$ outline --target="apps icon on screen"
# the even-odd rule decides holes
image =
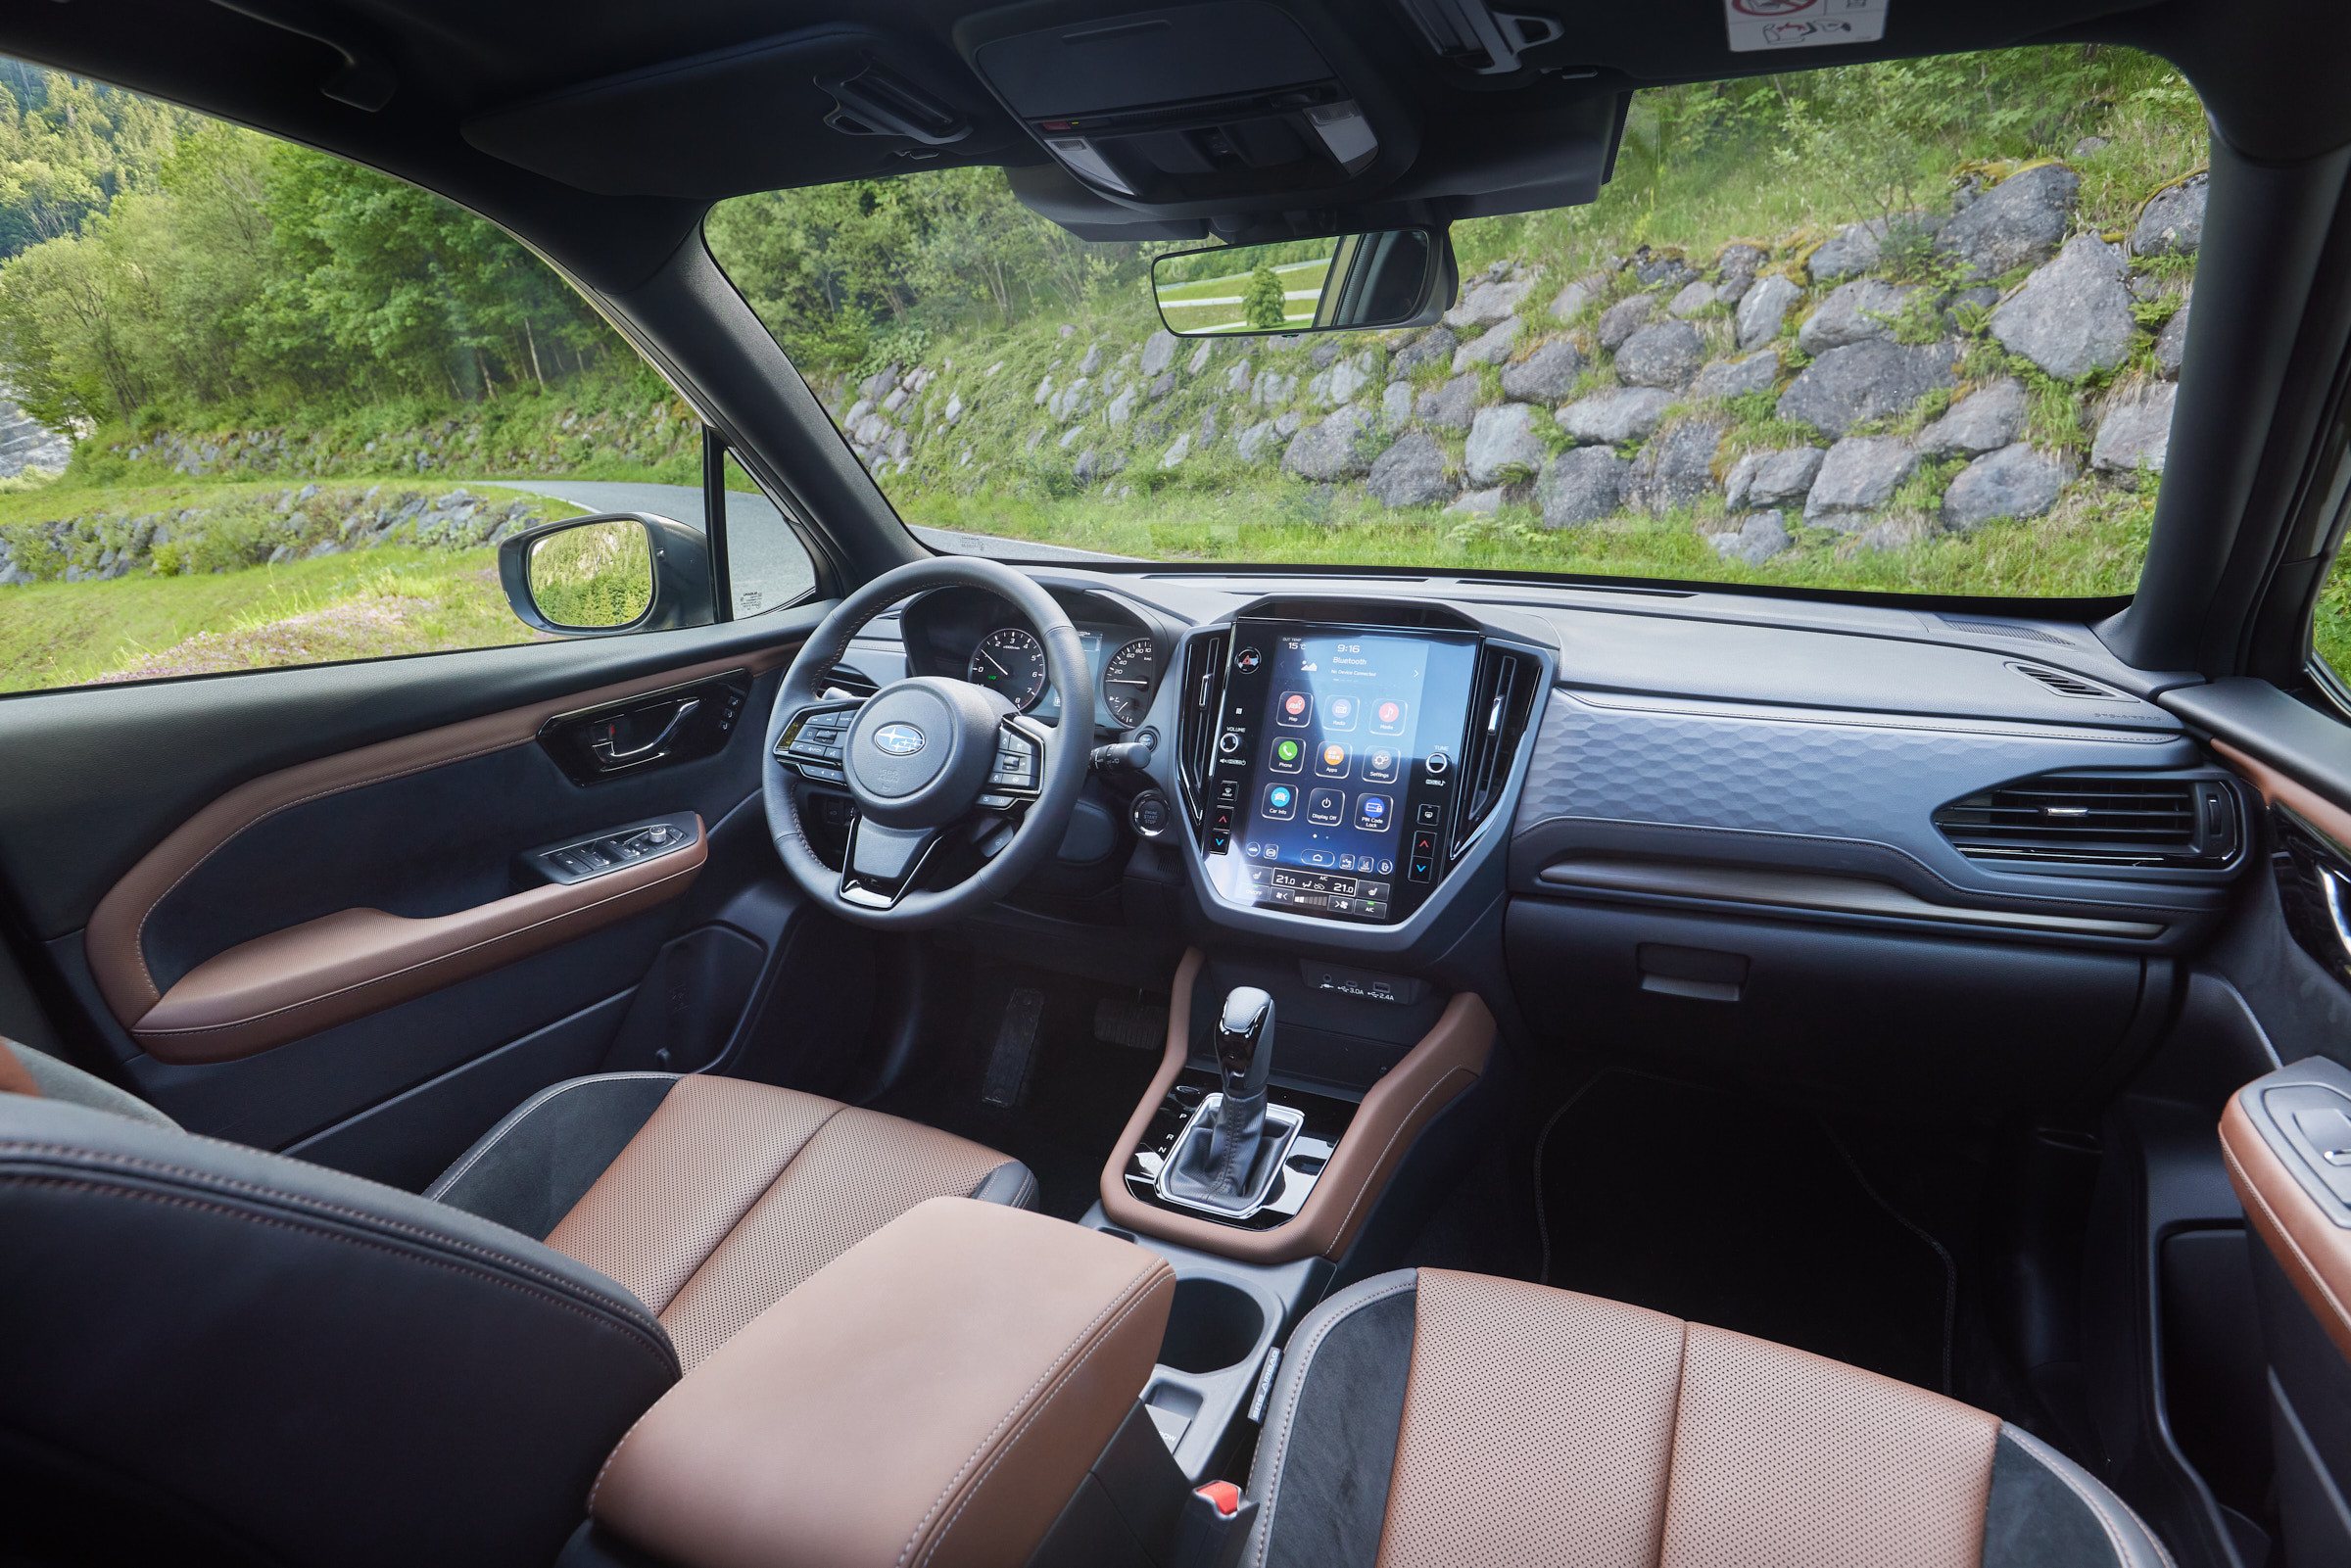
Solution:
[[[1339,779],[1347,777],[1350,770],[1351,758],[1350,748],[1343,744],[1335,742],[1325,742],[1316,755],[1316,771],[1319,778]]]

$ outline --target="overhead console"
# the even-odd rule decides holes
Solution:
[[[1276,926],[1309,922],[1375,928],[1415,927],[1484,850],[1492,823],[1507,818],[1525,760],[1524,739],[1550,679],[1549,650],[1501,640],[1449,608],[1344,600],[1252,604],[1225,626],[1197,631],[1185,647],[1178,770],[1199,891],[1219,919],[1241,910]]]

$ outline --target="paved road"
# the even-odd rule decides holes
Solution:
[[[761,494],[731,491],[728,499],[730,565],[739,617],[792,601],[812,587],[813,578],[805,552],[776,506]],[[493,480],[505,488],[550,497],[597,511],[646,511],[698,528],[704,525],[702,495],[698,487],[643,483],[528,479]],[[915,526],[911,531],[927,545],[946,552],[1009,559],[1074,562],[1131,559],[1069,547]]]

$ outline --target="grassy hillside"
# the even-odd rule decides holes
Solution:
[[[528,641],[531,636],[507,608],[498,582],[494,547],[446,548],[395,542],[375,548],[293,559],[236,570],[162,573],[147,569],[103,581],[43,581],[0,589],[0,691],[483,646]],[[216,482],[104,490],[20,490],[0,496],[0,539],[52,519],[63,498],[152,517],[193,507],[284,517],[268,486]],[[498,505],[526,499],[537,516],[576,515],[562,503],[476,484],[469,493]],[[322,517],[360,498],[323,491],[312,499]]]

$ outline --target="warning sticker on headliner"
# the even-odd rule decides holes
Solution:
[[[1729,49],[1735,53],[1872,42],[1883,38],[1889,0],[1724,0]]]

